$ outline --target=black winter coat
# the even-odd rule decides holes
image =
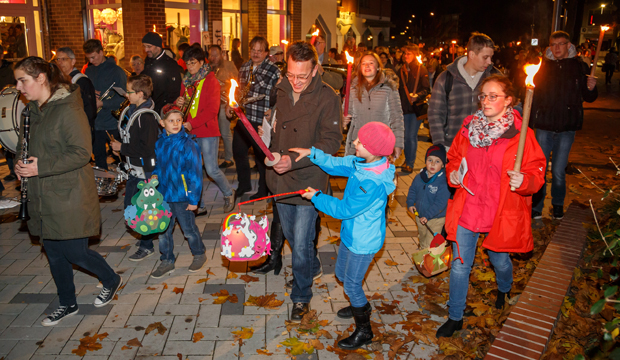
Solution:
[[[592,103],[599,96],[596,86],[591,92],[587,87],[587,76],[589,72],[589,66],[577,57],[573,57],[560,60],[552,60],[545,58],[539,71],[534,78],[535,90],[532,105],[530,124],[532,128],[555,132],[576,131],[582,129],[583,119],[583,101]]]
[[[181,73],[182,69],[175,60],[170,57],[163,51],[155,58],[146,58],[144,69],[142,73],[151,77],[153,84],[153,93],[151,97],[155,103],[154,109],[157,113],[161,113],[161,109],[167,104],[174,103],[179,96],[181,89],[182,75]]]

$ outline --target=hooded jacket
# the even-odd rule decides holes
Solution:
[[[415,206],[420,216],[429,219],[427,220],[445,217],[446,213],[447,203],[450,196],[450,192],[447,184],[446,173],[443,168],[429,179],[425,167],[420,172],[414,179],[408,193],[407,200],[407,207]]]
[[[182,77],[181,73],[182,69],[175,60],[166,54],[166,51],[162,50],[160,54],[154,58],[147,57],[145,61],[144,69],[141,73],[151,77],[153,84],[153,91],[152,98],[155,103],[154,111],[161,114],[161,110],[164,105],[174,103],[179,95],[181,87]]]
[[[527,252],[533,250],[533,239],[531,229],[531,219],[532,197],[544,184],[545,180],[546,160],[532,130],[528,128],[521,170],[524,175],[523,184],[517,189],[511,192],[507,170],[513,170],[519,141],[519,135],[522,122],[521,117],[515,110],[513,128],[507,130],[515,133],[504,146],[504,154],[497,154],[501,159],[501,169],[496,169],[496,173],[500,174],[498,179],[490,179],[488,170],[474,175],[482,177],[477,183],[494,182],[488,186],[499,187],[497,209],[493,218],[491,228],[482,245],[487,249],[498,252]],[[449,150],[446,171],[447,175],[458,170],[462,159],[468,157],[468,150],[473,147],[470,144],[468,126],[474,116],[469,116],[464,120],[464,124]],[[449,182],[449,186],[457,188],[453,200],[448,201],[445,226],[448,236],[448,240],[456,241],[457,229],[465,206],[466,198],[472,196],[464,189]],[[484,208],[469,208],[478,211],[477,215],[468,214],[468,217],[487,215]],[[470,186],[471,171],[468,171],[463,180],[465,186]],[[498,145],[494,144],[488,148]]]
[[[165,201],[174,203],[183,202],[187,202],[191,205],[198,205],[202,190],[202,161],[200,149],[198,145],[190,136],[187,132],[182,129],[179,133],[170,135],[164,130],[155,144],[155,152],[157,159],[157,163],[152,174],[158,176],[159,185],[158,190],[163,196]]]
[[[91,132],[83,106],[78,85],[62,85],[52,95],[45,105],[40,108],[36,101],[32,101],[27,105],[30,110],[30,137],[28,155],[38,158],[38,175],[28,178],[28,227],[31,234],[47,240],[63,240],[76,239],[94,236],[100,233],[101,220],[99,200],[93,170],[89,163],[92,151]],[[22,158],[22,134],[20,133],[17,149],[17,158]],[[20,121],[20,128],[23,128],[23,117]]]
[[[386,210],[387,196],[396,189],[394,182],[395,167],[385,157],[372,163],[365,163],[363,159],[355,156],[335,157],[326,154],[322,151],[313,147],[309,159],[330,175],[348,177],[347,185],[342,200],[319,192],[312,197],[312,202],[318,210],[334,218],[343,220],[340,233],[341,240],[346,247],[355,254],[373,254],[379,251],[383,245],[386,232]]]
[[[275,194],[295,191],[309,187],[324,191],[328,188],[329,176],[305,157],[296,163],[297,153],[289,153],[289,149],[295,147],[308,148],[315,147],[329,154],[336,154],[342,141],[342,116],[341,105],[339,97],[330,86],[324,83],[318,71],[308,86],[301,94],[297,102],[293,102],[293,89],[288,79],[284,78],[278,86],[277,99],[273,123],[270,151],[291,157],[291,169],[283,174],[276,173],[271,167],[266,170],[266,180],[269,190]],[[310,206],[311,202],[297,195],[289,197],[279,197],[276,201],[288,204]]]
[[[100,91],[100,97],[114,82],[114,87],[119,87],[126,91],[127,79],[125,72],[116,63],[112,57],[108,57],[98,66],[91,65],[86,68],[85,73],[92,82],[95,90]],[[121,96],[111,89],[109,94],[113,96],[107,100],[103,100],[103,106],[96,115],[95,124],[95,130],[116,130],[118,120],[112,116],[111,111],[119,109],[120,105],[125,99],[123,96]]]
[[[466,55],[456,58],[454,62],[447,66],[447,69],[438,76],[432,90],[428,111],[428,118],[431,137],[434,144],[440,144],[449,147],[457,134],[463,123],[463,119],[470,115],[474,114],[478,107],[479,102],[477,96],[480,90],[480,84],[484,78],[490,76],[494,66],[487,67],[473,90],[461,74],[458,68],[458,63],[463,59],[467,59]],[[446,100],[446,76],[448,72],[452,74],[453,78],[452,86],[449,97],[449,104]]]
[[[361,127],[370,122],[376,121],[384,123],[392,129],[396,139],[395,147],[404,148],[404,129],[403,114],[398,89],[399,84],[397,76],[392,71],[380,73],[380,81],[368,91],[365,87],[362,90],[362,101],[359,100],[357,90],[358,78],[353,79],[351,85],[351,92],[348,113],[353,116],[349,129],[345,149],[345,155],[355,155],[355,148],[353,144]]]
[[[160,128],[157,120],[152,113],[142,113],[134,121],[129,131],[129,143],[122,143],[120,152],[123,156],[127,156],[131,165],[143,167],[145,172],[152,172],[155,166],[155,145],[159,135]],[[131,104],[126,114],[129,119],[138,109],[154,109],[154,104],[151,97],[139,106]]]
[[[598,91],[596,86],[591,92],[587,87],[587,76],[589,72],[589,66],[578,57],[575,47],[571,43],[567,59],[556,60],[551,50],[547,49],[546,54],[540,69],[534,78],[535,90],[532,105],[530,124],[535,129],[558,132],[581,130],[583,122],[583,101],[592,102],[598,98]]]

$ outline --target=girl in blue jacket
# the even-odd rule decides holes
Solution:
[[[336,266],[336,277],[344,283],[344,290],[350,299],[351,305],[338,311],[337,315],[341,318],[355,318],[356,329],[351,336],[338,342],[338,346],[344,349],[356,349],[371,342],[373,335],[370,322],[371,307],[367,300],[362,287],[365,275],[375,255],[383,246],[386,230],[386,219],[385,212],[388,195],[395,190],[394,177],[395,170],[386,157],[392,153],[395,145],[395,136],[388,125],[378,122],[369,122],[358,131],[358,137],[353,144],[356,150],[355,156],[333,157],[316,148],[307,149],[295,148],[289,150],[300,154],[296,161],[308,156],[313,163],[332,176],[345,176],[349,178],[342,201],[309,187],[303,197],[312,201],[317,209],[334,218],[342,220],[341,239]]]

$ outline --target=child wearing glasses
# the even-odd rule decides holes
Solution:
[[[375,255],[383,246],[386,229],[386,218],[385,214],[388,195],[395,190],[394,179],[395,167],[389,163],[387,156],[392,154],[395,144],[395,136],[390,127],[382,122],[369,122],[360,128],[357,139],[353,143],[356,149],[355,156],[333,157],[314,147],[310,149],[293,148],[289,150],[300,154],[296,162],[306,156],[324,171],[333,176],[344,176],[349,177],[342,201],[309,187],[303,197],[311,201],[318,210],[337,219],[342,219],[341,239],[335,271],[338,279],[344,283],[344,290],[350,299],[351,305],[338,311],[337,316],[345,319],[354,318],[356,328],[352,335],[338,342],[339,347],[345,349],[356,349],[371,342],[373,334],[370,322],[371,306],[366,297],[362,286],[365,275]]]
[[[449,320],[437,330],[437,337],[451,337],[455,331],[462,329],[471,269],[474,261],[479,235],[486,234],[482,246],[486,249],[496,275],[498,288],[495,308],[502,309],[510,292],[513,280],[510,252],[526,253],[533,249],[533,239],[531,229],[532,194],[536,193],[545,183],[545,157],[531,129],[527,129],[521,172],[513,171],[518,147],[522,120],[518,112],[511,107],[516,99],[511,82],[503,76],[493,75],[484,79],[481,84],[480,102],[481,108],[473,115],[465,119],[450,148],[446,168],[450,186],[456,189],[453,199],[448,202],[445,226],[449,239],[458,243],[464,264],[459,260],[453,261],[450,275],[449,304]],[[466,159],[468,170],[463,179],[463,185],[470,190],[471,194],[460,185],[458,169],[463,159]],[[454,255],[459,251],[457,244],[453,244]]]

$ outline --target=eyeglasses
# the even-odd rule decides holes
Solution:
[[[551,42],[550,47],[555,47],[564,46],[568,44],[570,42],[563,42],[559,43],[552,43]]]
[[[489,102],[494,102],[496,101],[498,97],[506,97],[506,95],[486,95],[480,94],[482,95],[478,95],[478,100],[482,102],[483,101],[487,98],[488,98]]]
[[[296,75],[298,76],[288,73],[285,75],[289,81],[295,80],[298,81],[304,81],[308,80],[312,73],[310,73],[306,75]]]
[[[187,67],[188,66],[192,66],[192,67],[198,64],[199,64],[199,62],[194,60],[195,61],[190,61],[186,62]]]
[[[252,49],[251,52],[253,54],[261,54],[265,52],[265,50],[261,49],[260,50]]]

